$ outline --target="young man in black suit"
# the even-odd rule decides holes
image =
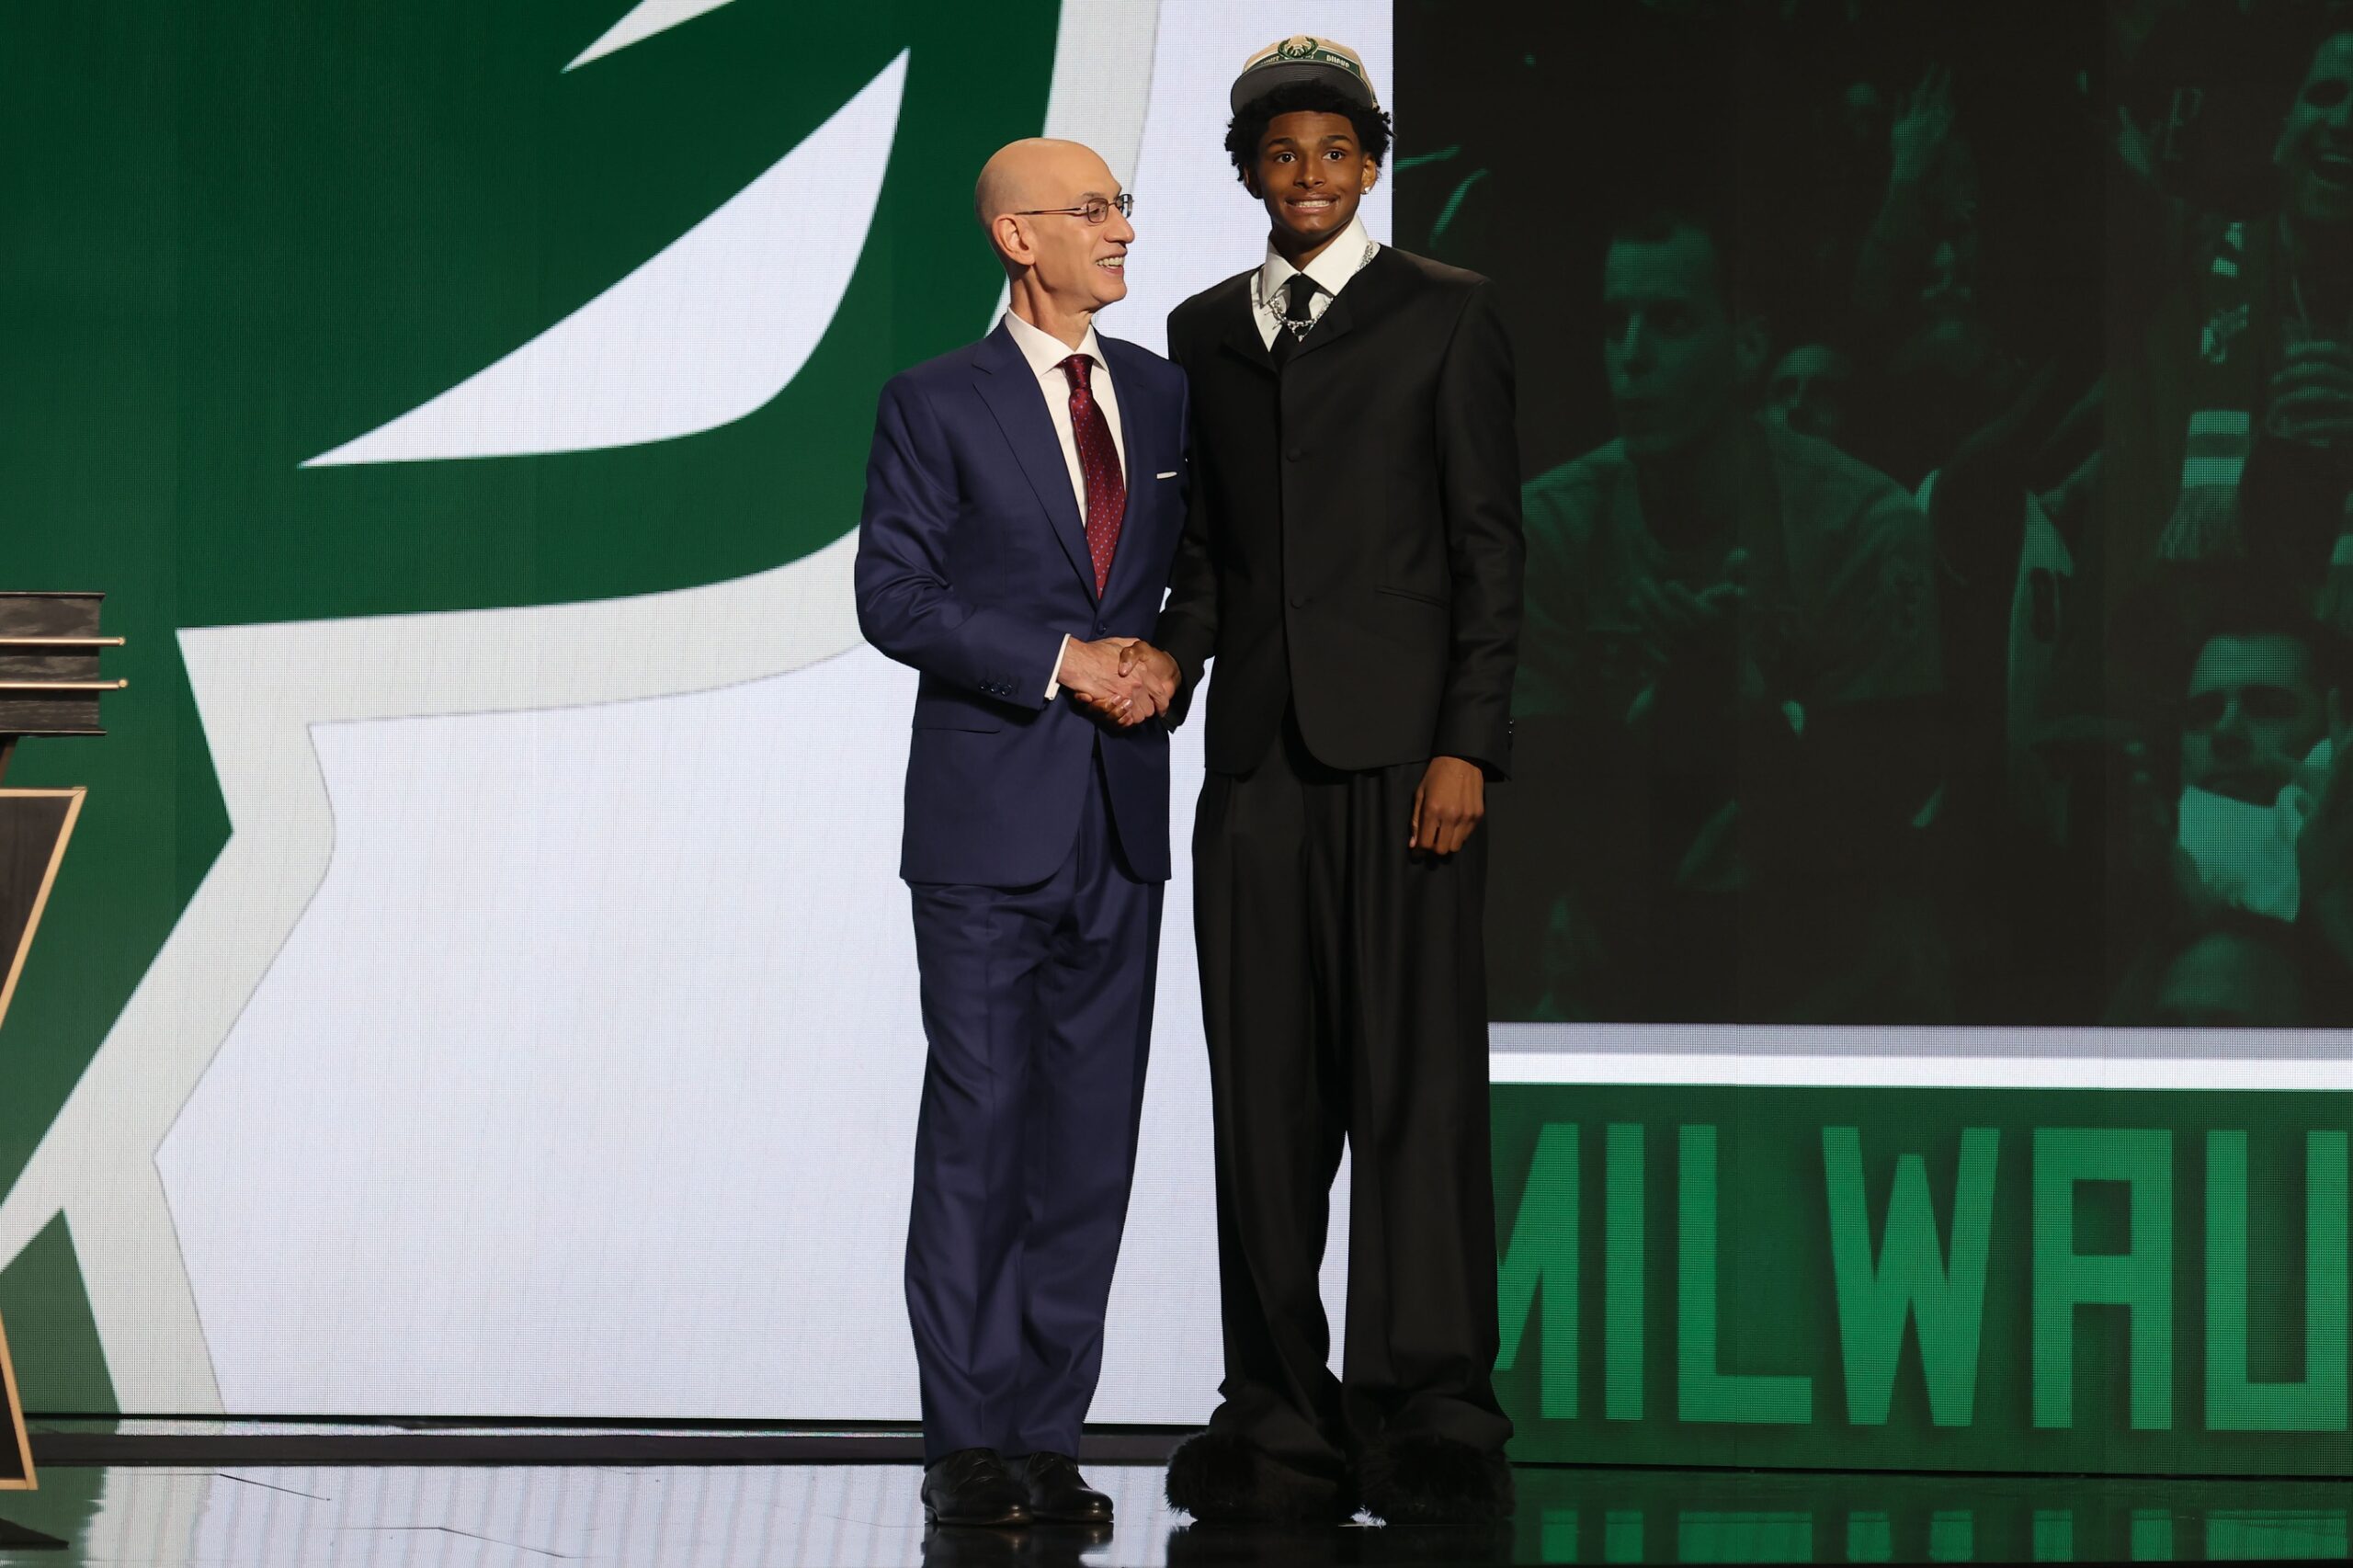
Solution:
[[[1197,929],[1212,1075],[1226,1372],[1222,1407],[1171,1460],[1169,1500],[1206,1521],[1347,1517],[1359,1501],[1392,1523],[1478,1521],[1509,1510],[1512,1484],[1500,1450],[1511,1430],[1490,1384],[1497,1341],[1483,936],[1484,788],[1506,769],[1523,561],[1510,347],[1486,279],[1372,243],[1356,216],[1388,150],[1389,126],[1355,54],[1325,40],[1294,37],[1255,56],[1234,85],[1228,151],[1272,223],[1264,264],[1188,300],[1169,318],[1169,351],[1190,377],[1194,475],[1189,520],[1154,642],[1131,652],[1182,717],[1211,656],[1218,662],[1195,840]],[[1344,1375],[1333,1378],[1317,1276],[1343,1138],[1354,1151]]]

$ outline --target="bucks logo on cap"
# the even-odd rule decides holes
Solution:
[[[1231,108],[1238,115],[1246,104],[1276,89],[1297,83],[1318,82],[1335,88],[1347,100],[1373,109],[1380,106],[1360,56],[1344,45],[1308,35],[1294,35],[1255,52],[1246,62],[1231,90]]]

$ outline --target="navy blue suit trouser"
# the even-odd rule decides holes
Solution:
[[[1105,1312],[1131,1187],[1145,1077],[1165,883],[1137,879],[1120,849],[1099,761],[1093,769],[1071,852],[1047,881],[1020,888],[910,883],[928,1057],[917,1134],[904,1283],[919,1370],[926,1464],[960,1449],[988,1446],[1010,1457],[1045,1450],[1073,1454],[1100,1372]]]

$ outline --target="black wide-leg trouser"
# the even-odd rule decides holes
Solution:
[[[1408,849],[1414,800],[1426,763],[1346,773],[1315,762],[1289,715],[1281,737],[1250,773],[1209,775],[1195,820],[1196,925],[1212,1088],[1225,1376],[1211,1426],[1308,1474],[1337,1476],[1370,1443],[1430,1435],[1498,1450],[1512,1431],[1491,1388],[1498,1338],[1482,922],[1485,834],[1448,859]],[[1352,1152],[1347,1294],[1343,1374],[1334,1379],[1318,1280],[1333,1182],[1345,1142]]]

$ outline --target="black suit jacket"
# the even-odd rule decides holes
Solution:
[[[1511,353],[1491,285],[1480,276],[1384,247],[1341,290],[1279,375],[1260,338],[1245,272],[1186,301],[1169,317],[1168,347],[1191,383],[1192,482],[1188,522],[1155,641],[1176,659],[1183,676],[1170,722],[1181,722],[1209,659],[1216,659],[1206,748],[1210,769],[1245,773],[1265,755],[1290,702],[1313,756],[1333,768],[1363,770],[1450,754],[1501,776],[1509,767],[1509,706],[1521,609],[1523,554]]]

